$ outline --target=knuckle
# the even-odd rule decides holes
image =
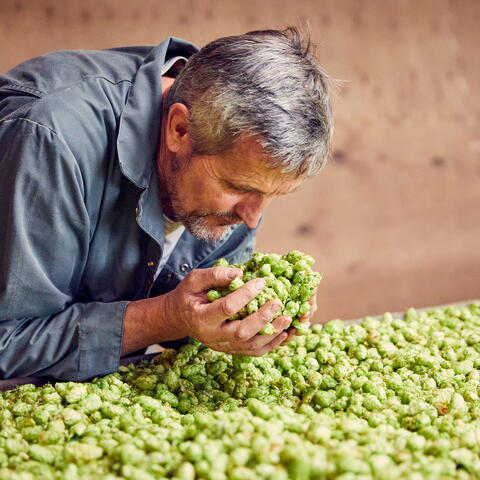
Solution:
[[[187,285],[194,283],[196,278],[198,274],[197,274],[196,270],[191,270],[184,278],[181,282],[182,284]]]
[[[235,333],[236,340],[243,342],[249,339],[249,334],[247,330],[245,328],[241,327],[237,329]]]
[[[251,281],[245,284],[244,288],[246,287],[248,294],[251,298],[254,298],[258,293],[258,287],[254,286],[256,285],[254,280],[251,280]]]
[[[232,298],[231,297],[230,299],[228,295],[224,298],[224,301],[221,306],[222,311],[223,312],[221,313],[227,317],[229,317],[236,313],[237,310],[235,306]]]
[[[271,311],[268,307],[265,307],[258,311],[258,314],[261,320],[265,321],[265,322],[270,320],[271,319],[273,315]]]
[[[252,351],[258,351],[263,345],[263,338],[264,336],[257,335],[251,339],[247,344],[249,349]],[[261,338],[258,337],[263,337]]]
[[[218,282],[224,277],[225,273],[225,267],[223,267],[217,266],[219,267],[214,267],[211,272],[212,278],[214,282]]]
[[[194,278],[201,274],[201,272],[197,269],[193,269],[189,271],[185,278]]]

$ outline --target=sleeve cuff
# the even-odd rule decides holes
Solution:
[[[117,370],[119,365],[122,345],[125,313],[129,301],[121,301],[110,303],[102,303],[100,308],[98,308],[98,303],[87,304],[83,319],[79,325],[79,357],[77,381],[83,381],[94,377],[108,374]]]

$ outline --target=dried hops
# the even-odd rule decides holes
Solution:
[[[292,479],[475,479],[480,477],[480,302],[464,307],[450,307],[421,312],[409,309],[401,319],[386,313],[380,321],[369,317],[353,325],[338,320],[312,327],[312,331],[260,358],[219,353],[194,342],[177,351],[167,350],[154,361],[122,367],[119,371],[88,383],[64,382],[37,388],[28,384],[0,395],[0,479],[141,479],[283,480]]]
[[[311,267],[314,263],[313,257],[298,251],[294,250],[282,256],[275,254],[266,254],[255,252],[250,260],[243,264],[230,265],[226,259],[219,259],[214,265],[219,266],[228,266],[241,268],[244,275],[233,280],[226,289],[212,289],[207,294],[210,301],[214,301],[239,288],[251,279],[261,277],[266,281],[266,288],[236,314],[228,319],[235,320],[242,319],[255,312],[268,301],[279,298],[283,307],[275,314],[274,318],[282,315],[291,316],[293,325],[300,333],[306,333],[310,326],[310,322],[300,322],[300,318],[310,310],[309,300],[315,294],[315,289],[319,284],[322,277],[320,273],[313,271]],[[274,326],[270,323],[265,325],[260,333],[267,335],[275,333]]]

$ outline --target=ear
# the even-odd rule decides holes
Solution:
[[[187,148],[189,148],[189,109],[183,104],[179,103],[175,103],[168,109],[165,135],[165,139],[167,147],[171,152],[178,153]]]

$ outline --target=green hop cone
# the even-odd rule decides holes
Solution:
[[[222,294],[217,290],[212,289],[207,292],[207,296],[209,300],[210,301],[212,302],[222,297]]]
[[[214,264],[214,266],[229,266],[229,263],[227,259],[223,258],[219,258]]]
[[[272,323],[268,323],[263,326],[259,333],[262,335],[271,335],[277,332],[273,324]]]
[[[310,311],[309,301],[312,297],[322,277],[320,273],[316,272],[311,269],[314,262],[314,258],[297,250],[293,250],[282,256],[274,253],[268,254],[253,252],[251,259],[243,264],[230,265],[226,259],[222,258],[216,261],[214,266],[229,266],[239,268],[243,271],[243,275],[234,279],[226,288],[211,289],[207,292],[207,296],[210,301],[214,301],[236,290],[252,279],[260,277],[266,281],[266,287],[259,294],[237,313],[231,316],[229,320],[240,320],[258,311],[263,305],[272,300],[280,300],[283,308],[278,311],[274,317],[282,315],[291,316],[294,325],[300,333],[308,330],[308,325],[294,322]],[[266,335],[275,333],[275,327],[266,325],[260,333]]]

